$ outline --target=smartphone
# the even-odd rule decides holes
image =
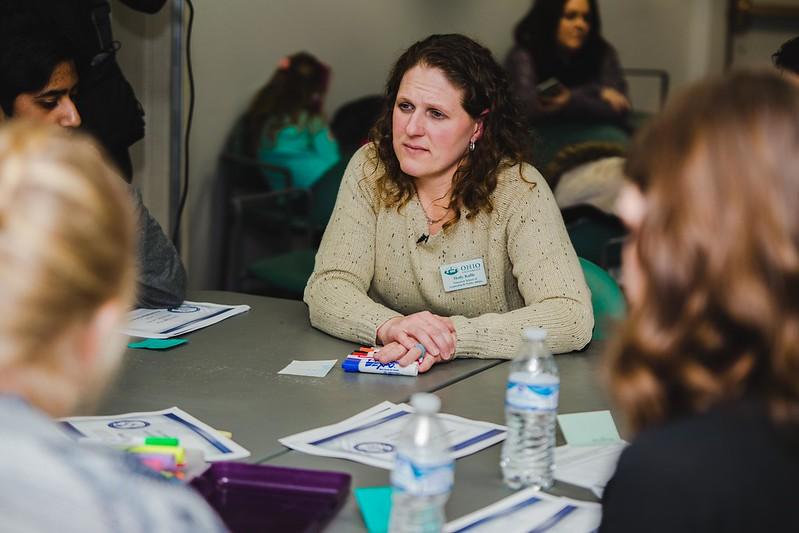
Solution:
[[[537,92],[539,96],[547,98],[551,98],[556,96],[566,88],[556,78],[552,77],[536,85]]]

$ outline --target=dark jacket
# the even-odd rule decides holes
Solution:
[[[596,79],[584,84],[573,86],[563,83],[571,90],[571,98],[565,106],[553,113],[545,111],[542,107],[538,97],[536,85],[546,80],[539,79],[532,52],[516,44],[511,50],[506,59],[505,65],[509,78],[512,92],[527,115],[531,123],[535,124],[547,120],[563,119],[580,122],[602,121],[607,122],[623,122],[627,112],[618,113],[600,95],[602,87],[609,87],[627,95],[627,85],[616,51],[609,45],[603,57]]]

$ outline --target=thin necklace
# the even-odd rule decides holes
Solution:
[[[438,223],[445,219],[449,214],[449,205],[443,216],[437,219],[432,219],[427,212],[425,208],[421,199],[418,194],[418,189],[417,191],[417,197],[419,200],[420,207],[421,207],[426,219],[428,226],[433,225]],[[445,194],[440,197],[435,199],[431,202],[431,206],[436,205],[435,202],[444,198],[449,193],[449,189]],[[441,205],[437,207],[442,207]]]

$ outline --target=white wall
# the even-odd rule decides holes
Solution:
[[[134,171],[134,182],[141,190],[144,203],[166,231],[169,232],[169,132],[170,82],[169,76],[170,60],[170,11],[168,5],[155,15],[149,15],[133,11],[120,2],[114,2],[112,6],[112,17],[114,38],[123,44],[117,57],[146,113],[146,137],[130,148]]]
[[[329,113],[345,101],[381,90],[390,64],[407,45],[433,32],[463,32],[485,43],[501,61],[512,42],[512,28],[528,9],[530,0],[194,0],[196,12],[192,49],[197,90],[196,112],[191,147],[191,191],[185,227],[190,228],[188,262],[192,287],[203,287],[212,282],[213,262],[209,255],[208,238],[212,222],[209,216],[211,182],[220,148],[228,129],[247,104],[253,93],[267,80],[281,56],[305,49],[331,65],[334,74],[326,106]],[[674,88],[713,72],[722,71],[725,0],[600,0],[605,35],[618,49],[624,66],[662,68],[669,70]]]

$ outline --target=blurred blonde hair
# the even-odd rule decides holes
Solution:
[[[9,123],[0,128],[0,307],[4,311],[0,316],[0,375],[37,367],[53,373],[64,364],[56,359],[60,351],[55,347],[72,328],[86,324],[105,303],[116,300],[125,305],[131,304],[135,288],[135,218],[128,190],[93,142],[81,135],[63,128],[30,123]]]

